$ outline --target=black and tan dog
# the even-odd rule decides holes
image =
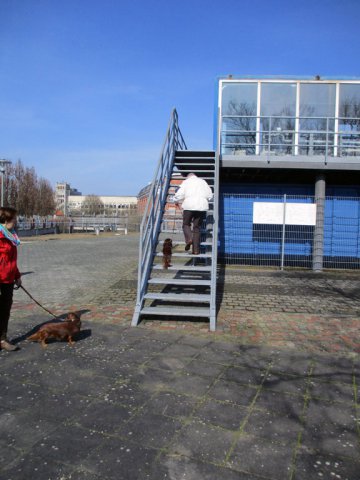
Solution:
[[[73,345],[73,336],[80,332],[81,324],[80,317],[78,313],[70,312],[67,316],[65,320],[60,322],[54,323],[47,323],[41,326],[39,330],[28,338],[29,341],[36,341],[41,342],[42,347],[47,347],[46,339],[51,338],[55,338],[59,340],[67,340],[70,345]]]
[[[168,238],[164,240],[164,241],[162,253],[163,253],[163,268],[166,269],[170,267],[171,266],[172,250],[173,246],[172,243],[172,239]]]

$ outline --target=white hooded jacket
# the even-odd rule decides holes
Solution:
[[[207,211],[209,208],[208,200],[209,201],[213,198],[213,194],[211,189],[205,180],[204,180],[194,175],[186,179],[181,185],[179,189],[174,196],[174,201],[178,202],[183,200],[182,207],[183,210],[201,211]]]

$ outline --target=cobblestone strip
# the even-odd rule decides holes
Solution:
[[[328,352],[348,354],[360,354],[360,318],[357,317],[299,314],[249,312],[244,313],[222,309],[219,313],[216,332],[210,333],[208,322],[189,322],[182,319],[176,320],[143,320],[139,327],[151,331],[178,331],[197,336],[233,342],[240,342],[246,345],[270,345],[276,347],[284,347],[297,349],[310,352]],[[85,326],[87,321],[114,324],[121,326],[130,326],[133,312],[133,305],[114,304],[110,305],[86,304],[62,304],[46,304],[56,315],[63,315],[70,311],[78,311],[83,312],[82,319]],[[9,330],[10,336],[12,324],[17,323],[23,319],[30,318],[34,325],[39,324],[38,318],[46,319],[40,308],[33,304],[24,304],[14,303]]]

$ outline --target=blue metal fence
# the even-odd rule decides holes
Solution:
[[[245,265],[311,267],[312,263],[314,236],[314,223],[299,220],[297,225],[296,217],[290,224],[284,219],[287,206],[291,204],[317,204],[314,195],[304,195],[244,193],[230,193],[231,187],[225,187],[220,194],[219,243],[219,258],[229,264],[241,264]],[[325,201],[324,240],[324,268],[360,268],[360,197],[338,196],[329,196]],[[267,207],[272,207],[279,203],[283,203],[284,218],[267,223],[254,221],[254,204],[261,210],[260,202],[267,203]],[[309,187],[296,187],[295,192],[306,191]]]
[[[360,197],[327,197],[325,203],[324,245],[325,265],[331,265],[332,259],[336,259],[337,264],[343,264],[345,268],[351,263],[357,264],[360,257],[360,244],[359,240],[360,232]]]

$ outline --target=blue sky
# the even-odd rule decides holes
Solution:
[[[226,74],[265,74],[341,76],[360,76],[359,39],[360,0],[304,0],[300,2],[288,0],[79,0],[0,0],[0,157],[16,161],[19,157],[28,166],[34,166],[39,174],[53,182],[66,180],[84,193],[132,195],[152,179],[171,110],[174,106],[178,109],[181,127],[189,147],[203,149],[212,148],[214,91],[216,76]]]

